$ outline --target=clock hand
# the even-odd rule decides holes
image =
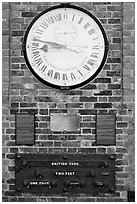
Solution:
[[[51,42],[43,40],[42,40],[35,38],[34,37],[33,41],[37,41],[40,42],[45,43],[50,46],[52,47],[50,48],[64,48],[64,45],[59,44],[55,42]]]
[[[74,49],[69,48],[65,45],[64,44],[63,49],[64,49],[75,52],[76,53],[80,53],[76,50],[72,50]]]
[[[44,46],[39,49],[43,50],[44,52],[48,52],[48,46],[45,44]]]
[[[35,38],[34,37],[33,41],[38,41],[39,42],[46,43],[47,48],[46,46],[45,48],[44,45],[41,49],[46,52],[48,51],[48,48],[51,49],[62,49],[69,50],[73,52],[80,53],[77,51],[67,47],[66,45],[62,45],[55,42],[51,42],[43,40],[42,40]]]

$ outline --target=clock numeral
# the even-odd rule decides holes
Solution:
[[[39,45],[39,43],[32,43],[32,51],[34,51],[38,49]]]
[[[47,76],[52,77],[53,75],[53,70],[49,70],[47,74]]]
[[[73,14],[72,21],[74,21],[75,15],[76,14]]]
[[[88,64],[92,66],[94,65],[95,60],[94,60],[91,59],[87,61]]]
[[[85,30],[86,29],[90,26],[90,23],[86,23],[84,26]]]
[[[83,20],[83,18],[79,18],[81,19],[78,21],[78,22],[80,25]]]
[[[41,34],[43,33],[43,30],[38,29],[37,28],[36,33]]]
[[[93,53],[91,56],[91,57],[96,58],[99,56],[95,55],[98,53]]]
[[[88,71],[90,71],[90,69],[88,65],[85,65],[82,67]]]
[[[77,79],[76,78],[74,74],[75,73],[70,73],[72,81],[73,80]]]
[[[42,64],[43,62],[41,58],[37,59],[35,61],[38,66],[40,66],[41,62]]]
[[[56,72],[55,71],[54,79],[59,80],[60,80],[60,73]]]
[[[43,72],[46,70],[47,66],[44,65],[41,69],[42,73]]]
[[[93,49],[99,49],[99,45],[96,45],[91,48]]]
[[[87,64],[86,64],[82,67],[88,71],[90,71],[92,69],[89,67],[89,65],[92,66],[95,64],[95,60],[92,59],[90,59],[87,61]],[[87,65],[87,64],[89,64]]]
[[[68,80],[67,74],[63,73],[62,77],[63,75],[63,80],[66,80],[64,81]]]
[[[62,19],[62,18],[61,14],[56,14],[54,17],[55,21],[61,21]]]
[[[65,13],[63,16],[64,20],[67,20],[68,18],[68,14]]]
[[[46,20],[49,24],[53,24],[55,21],[53,17],[52,16],[47,19]]]
[[[34,51],[32,52],[33,54],[33,58],[35,59],[39,57],[40,57],[39,51]]]
[[[79,72],[82,77],[83,75],[79,69],[78,72]]]
[[[45,29],[47,29],[48,25],[45,21],[43,21],[40,26]]]
[[[97,40],[99,38],[97,37],[95,38],[91,40]]]
[[[52,16],[45,20],[50,24],[53,24],[54,23],[62,20],[62,18],[61,14],[57,14],[53,16]],[[65,15],[64,18],[65,19],[69,17],[65,16],[68,14],[63,14]],[[46,22],[44,22],[46,26],[47,28],[48,26]]]
[[[33,41],[32,46],[34,47],[38,47],[39,45],[39,43],[34,43]],[[36,39],[38,38],[33,38],[34,42],[35,40]]]
[[[95,31],[96,30],[92,29],[88,31],[88,34],[91,35],[95,33]]]

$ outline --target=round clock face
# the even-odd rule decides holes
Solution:
[[[80,7],[72,5],[68,5],[60,4],[62,5],[55,6],[43,12],[36,16],[29,26],[26,32],[24,39],[24,54],[26,62],[30,69],[33,74],[42,82],[56,88],[68,89],[75,88],[82,86],[94,79],[101,70],[105,62],[107,55],[107,47],[108,49],[107,38],[105,32],[102,26],[98,20],[91,13],[84,9]]]

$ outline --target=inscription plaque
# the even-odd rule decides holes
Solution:
[[[26,145],[33,145],[34,143],[35,126],[35,115],[17,113],[16,116],[16,144],[21,145],[25,144]]]
[[[84,154],[77,155],[72,155],[68,154],[64,155],[42,154],[17,154],[15,161],[16,169],[15,173],[16,183],[16,191],[23,193],[29,193],[49,195],[62,194],[77,194],[82,193],[94,195],[97,195],[105,193],[114,193],[115,189],[115,155],[101,154],[84,155]]]
[[[113,115],[97,115],[96,118],[96,144],[99,145],[115,145],[116,129],[116,117],[113,113]]]
[[[50,129],[53,131],[79,131],[80,122],[79,115],[77,114],[67,114],[57,113],[53,113],[55,114],[51,114],[50,121]]]

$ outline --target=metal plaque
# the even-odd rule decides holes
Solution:
[[[79,131],[80,123],[80,118],[78,114],[67,114],[57,113],[53,113],[55,114],[51,114],[50,121],[50,129],[53,131]]]
[[[96,144],[99,145],[115,145],[116,139],[116,117],[113,113],[113,115],[97,115],[96,118]]]
[[[16,144],[21,145],[25,144],[26,145],[33,145],[34,143],[35,127],[35,115],[17,113],[16,116]]]
[[[115,189],[115,155],[101,154],[91,154],[93,155],[87,154],[74,155],[68,154],[63,155],[43,154],[17,154],[15,160],[15,167],[16,191],[22,193],[30,193],[44,195],[67,194],[71,194],[73,195],[81,193],[89,194],[94,195],[98,195],[106,193],[114,193]]]

